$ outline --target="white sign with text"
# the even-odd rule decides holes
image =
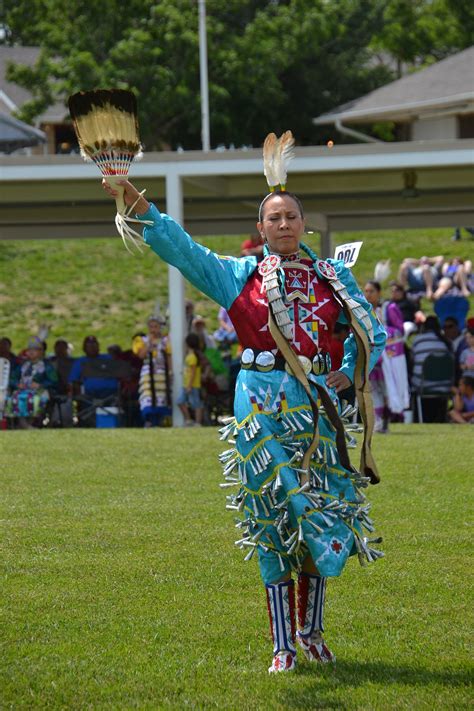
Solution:
[[[335,252],[334,259],[344,261],[346,267],[352,267],[356,262],[358,258],[359,254],[361,248],[363,243],[362,241],[343,244],[336,247]]]

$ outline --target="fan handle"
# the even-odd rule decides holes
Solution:
[[[118,213],[123,215],[126,211],[126,206],[124,200],[124,189],[123,185],[118,184],[119,182],[127,179],[127,176],[123,175],[106,175],[105,178],[107,182],[118,193],[115,197],[116,204]]]

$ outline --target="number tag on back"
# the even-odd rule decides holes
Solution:
[[[357,242],[352,242],[337,246],[335,252],[334,259],[343,261],[346,267],[352,267],[356,262],[358,258],[359,254],[361,248],[363,243],[361,240]]]

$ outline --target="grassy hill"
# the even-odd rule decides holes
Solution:
[[[127,348],[132,334],[143,328],[158,298],[164,311],[168,302],[167,267],[149,250],[131,257],[118,238],[73,240],[0,241],[0,334],[10,336],[17,351],[23,348],[29,336],[36,333],[42,323],[49,327],[49,348],[57,338],[63,337],[74,344],[76,354],[80,354],[82,339],[86,334],[97,334],[103,349],[115,342]],[[363,240],[364,244],[354,272],[361,284],[372,275],[377,260],[391,258],[393,279],[396,275],[398,266],[403,257],[442,254],[448,257],[458,255],[465,257],[474,257],[474,241],[465,237],[459,242],[451,242],[451,229],[380,231],[334,234],[334,244],[340,244],[348,241]],[[195,311],[207,317],[209,331],[215,327],[217,307],[188,284],[185,294],[196,302]],[[208,237],[200,241],[219,253],[238,255],[242,237],[222,237]],[[318,252],[319,237],[310,235],[307,242]],[[432,310],[431,304],[425,302],[427,312]]]

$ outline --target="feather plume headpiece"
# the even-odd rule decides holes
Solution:
[[[287,172],[289,163],[294,157],[294,145],[295,141],[291,131],[288,130],[279,138],[273,133],[268,134],[264,142],[263,153],[264,173],[271,193],[278,187],[282,191],[286,190]]]
[[[117,89],[101,89],[92,91],[77,93],[69,97],[68,104],[72,120],[83,158],[94,162],[108,182],[118,193],[116,200],[117,207],[116,226],[127,248],[127,240],[138,246],[137,238],[141,239],[140,235],[126,223],[137,221],[129,217],[123,197],[123,187],[117,183],[128,175],[129,169],[133,160],[141,156],[141,146],[139,136],[136,98],[131,91]]]

